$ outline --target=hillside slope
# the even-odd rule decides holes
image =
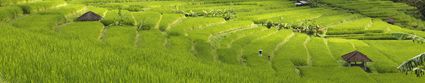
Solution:
[[[339,8],[325,7],[312,8],[307,6],[299,7],[295,6],[292,1],[286,0],[221,0],[155,1],[129,0],[69,0],[65,1],[51,0],[20,0],[14,1],[0,0],[5,3],[0,5],[0,65],[0,82],[150,82],[203,82],[212,83],[233,82],[298,83],[339,83],[343,82],[354,83],[420,83],[425,82],[425,78],[418,78],[413,75],[407,75],[398,71],[396,67],[404,61],[425,51],[425,44],[414,43],[410,40],[399,39],[398,33],[414,34],[425,38],[425,32],[387,23],[381,19],[372,17],[361,13],[348,12]],[[340,56],[357,50],[365,54],[374,61],[367,64],[372,72],[365,72],[359,67],[347,67]],[[317,26],[326,27],[324,35],[316,36],[307,34],[291,27]],[[104,17],[101,21],[83,22],[74,20],[87,11],[92,11]],[[268,26],[267,23],[274,23],[286,27],[282,28],[273,25]],[[257,53],[259,49],[263,50],[262,57]],[[400,3],[386,2],[396,4]]]

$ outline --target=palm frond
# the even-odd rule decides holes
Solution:
[[[407,61],[406,61],[399,66],[398,69],[402,72],[406,73],[406,74],[410,72],[413,72],[419,77],[424,75],[424,68],[423,68],[425,60],[425,53],[421,53],[423,54],[420,54]]]

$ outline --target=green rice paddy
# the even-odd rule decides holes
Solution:
[[[410,15],[411,10],[416,10],[409,5],[388,0],[322,0],[323,7],[312,8],[307,6],[297,8],[292,0],[173,0],[79,0],[0,0],[0,83],[25,83],[29,82],[42,83],[60,83],[64,82],[77,83],[121,82],[126,83],[226,83],[424,83],[425,78],[402,73],[395,68],[405,61],[425,51],[425,44],[414,43],[410,40],[399,40],[393,37],[393,33],[407,33],[425,37],[425,32],[411,27],[425,25],[423,21]],[[313,36],[287,29],[269,28],[255,23],[260,21],[269,21],[289,25],[301,25],[307,22],[311,22],[327,29],[326,36]],[[356,66],[351,67],[345,66],[341,56],[357,50],[365,54],[373,61],[367,64],[371,72],[367,72]],[[236,12],[234,19],[226,20],[222,17],[216,16],[201,16],[193,17],[185,16],[182,11],[204,12],[216,10],[227,10]],[[104,18],[99,21],[77,21],[78,17],[91,10]],[[382,20],[391,15],[400,22],[393,25]],[[261,57],[258,53],[260,49],[264,50]]]

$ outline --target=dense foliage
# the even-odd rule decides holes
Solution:
[[[295,32],[305,33],[309,35],[316,36],[323,36],[326,31],[326,28],[319,26],[321,25],[314,24],[314,23],[310,21],[306,21],[299,24],[291,24],[283,23],[268,21],[259,21],[261,22],[256,22],[256,23],[267,27],[268,28],[278,28],[279,30],[282,29],[290,29]]]
[[[236,18],[236,12],[231,10],[210,10],[208,11],[204,10],[200,12],[188,11],[189,12],[184,11],[180,11],[180,13],[184,14],[187,17],[197,17],[201,16],[210,17],[221,17],[225,19],[226,20],[230,20]]]
[[[425,76],[425,73],[424,64],[423,64],[425,61],[424,62],[425,58],[425,53],[421,54],[420,54],[405,62],[398,67],[399,70],[407,74],[407,73],[411,72],[415,72],[413,73],[415,74],[419,77],[423,76],[424,74]]]

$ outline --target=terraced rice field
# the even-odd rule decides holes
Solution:
[[[316,8],[295,6],[291,0],[190,0],[162,1],[121,0],[0,0],[0,82],[54,82],[142,82],[178,82],[225,83],[230,82],[245,83],[339,83],[343,82],[354,83],[425,83],[425,78],[418,78],[411,74],[406,75],[398,71],[396,67],[405,61],[425,51],[425,44],[414,43],[410,40],[399,40],[391,34],[398,33],[411,33],[425,38],[425,32],[411,29],[405,26],[389,24],[377,16],[371,14],[386,14],[390,9],[372,11],[357,5],[367,3],[347,3],[336,0],[323,0],[325,4],[332,5]],[[325,27],[327,31],[323,37],[309,35],[288,29],[269,28],[256,22],[267,21],[279,23],[286,25],[302,25],[309,22]],[[367,64],[371,72],[365,72],[359,66],[347,67],[341,57],[345,54],[358,50],[369,57],[373,62]],[[219,16],[191,16],[181,13],[182,11],[203,12],[225,10],[236,12],[235,18],[227,20]],[[78,16],[91,10],[104,18],[99,21],[77,21]],[[375,0],[388,4],[394,4],[386,6],[393,8],[410,9],[409,5],[382,0]],[[360,12],[349,12],[343,9],[354,9]],[[257,53],[261,48],[263,52],[261,56]],[[364,2],[368,0],[358,0]]]

